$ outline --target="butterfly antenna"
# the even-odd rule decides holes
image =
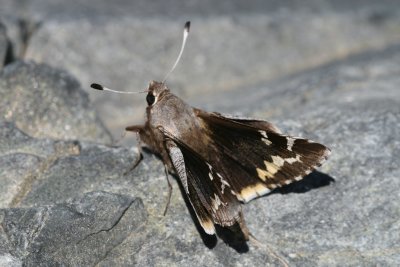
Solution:
[[[119,91],[108,88],[96,83],[92,83],[91,86],[91,88],[98,90],[107,91],[115,93],[124,94],[130,94],[145,93],[149,91],[147,90],[143,91],[133,92]]]
[[[163,80],[162,83],[166,83],[165,82],[169,75],[173,72],[177,65],[183,53],[186,42],[190,29],[190,21],[187,21],[185,24],[183,34],[183,39],[181,48],[178,56],[173,66],[170,70],[166,75]]]

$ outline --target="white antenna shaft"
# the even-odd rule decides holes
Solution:
[[[145,93],[149,91],[145,90],[147,91],[130,92],[124,91],[119,91],[108,88],[96,83],[92,83],[94,84],[91,84],[91,88],[98,90],[108,91],[110,92],[122,94],[130,94]]]
[[[190,21],[187,21],[185,24],[183,34],[183,39],[181,48],[178,56],[173,66],[169,72],[167,74],[163,80],[162,83],[164,83],[168,77],[173,71],[176,67],[183,53],[186,42],[190,29]]]

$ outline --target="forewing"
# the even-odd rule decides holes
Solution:
[[[217,154],[210,160],[212,165],[223,166],[221,172],[231,186],[238,199],[246,202],[256,197],[264,194],[277,187],[280,187],[301,179],[326,160],[331,151],[325,146],[306,139],[282,135],[269,123],[262,124],[262,122],[256,120],[236,119],[227,118],[217,113],[208,113],[200,110],[196,110],[198,117],[202,119],[212,142],[216,148]]]
[[[213,222],[223,226],[231,226],[240,220],[240,214],[241,210],[240,203],[230,190],[229,185],[216,168],[215,168],[198,154],[187,146],[176,139],[171,134],[164,132],[170,138],[166,143],[171,159],[178,176],[181,180],[187,194],[201,225],[208,234],[215,234]]]
[[[207,114],[218,117],[220,120],[224,120],[228,122],[234,122],[247,125],[258,129],[270,132],[282,133],[281,132],[276,126],[269,122],[262,120],[251,118],[246,118],[235,116],[234,116],[227,114],[215,113],[217,112],[211,113],[207,113],[201,110],[197,109],[195,109],[198,113],[206,115]]]

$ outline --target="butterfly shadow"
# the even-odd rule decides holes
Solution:
[[[238,225],[234,225],[231,227],[222,227],[218,225],[215,225],[217,235],[210,235],[205,232],[199,222],[196,214],[185,191],[180,179],[175,174],[171,174],[177,182],[182,196],[197,230],[205,246],[212,250],[217,245],[218,241],[217,236],[223,240],[228,245],[234,249],[239,253],[245,253],[249,251],[249,248],[246,240]],[[304,193],[317,188],[330,185],[333,182],[335,182],[334,178],[324,173],[317,171],[315,171],[306,176],[301,180],[274,190],[261,197],[266,197],[270,195],[278,193],[282,194],[297,193]],[[143,148],[144,152],[152,153],[147,148]],[[155,155],[160,158],[158,154]]]
[[[217,236],[221,238],[225,243],[240,253],[246,253],[249,249],[249,248],[243,234],[240,230],[239,225],[234,225],[228,228],[215,225],[216,231]],[[196,214],[192,206],[180,179],[174,174],[170,174],[177,182],[178,186],[187,208],[198,232],[205,246],[212,250],[217,244],[218,240],[216,235],[210,235],[205,232],[199,222]],[[160,155],[153,153],[150,149],[146,147],[142,147],[142,153],[151,154],[162,160]],[[134,165],[133,169],[137,165],[137,161]]]
[[[282,187],[274,190],[270,193],[264,196],[266,196],[278,193],[282,194],[297,193],[305,193],[311,190],[330,185],[331,183],[335,182],[334,178],[324,173],[317,171],[313,171],[313,172],[306,176],[301,180]]]
[[[282,194],[297,193],[305,193],[311,190],[330,185],[331,183],[335,182],[334,178],[324,173],[318,171],[314,171],[299,181],[274,190],[270,193],[264,196],[265,198],[269,195],[278,193]],[[223,240],[228,245],[234,249],[239,253],[245,253],[249,251],[249,248],[243,234],[240,229],[239,225],[234,225],[231,227],[222,227],[215,224],[217,236]],[[205,246],[211,249],[215,247],[218,241],[217,237],[214,235],[207,235],[200,224],[188,198],[180,181],[180,180],[175,177],[178,182],[181,193],[197,230],[200,235]]]
[[[172,175],[177,182],[178,183],[181,194],[188,209],[191,217],[194,223],[197,230],[200,235],[203,242],[207,247],[211,249],[215,247],[217,243],[217,239],[215,235],[209,235],[204,231],[197,218],[197,216],[188,198],[181,182],[176,176],[177,175]]]
[[[217,244],[218,240],[217,236],[222,239],[225,243],[234,249],[239,253],[243,253],[248,252],[249,248],[246,241],[244,236],[240,229],[240,225],[236,224],[231,227],[222,227],[218,225],[215,225],[217,235],[210,235],[205,232],[199,222],[196,214],[188,198],[181,182],[175,175],[172,176],[177,180],[181,194],[188,209],[191,217],[200,236],[205,246],[212,250]]]

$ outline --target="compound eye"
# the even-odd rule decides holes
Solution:
[[[148,93],[146,97],[146,100],[149,106],[153,105],[155,101],[155,97],[152,93]]]

